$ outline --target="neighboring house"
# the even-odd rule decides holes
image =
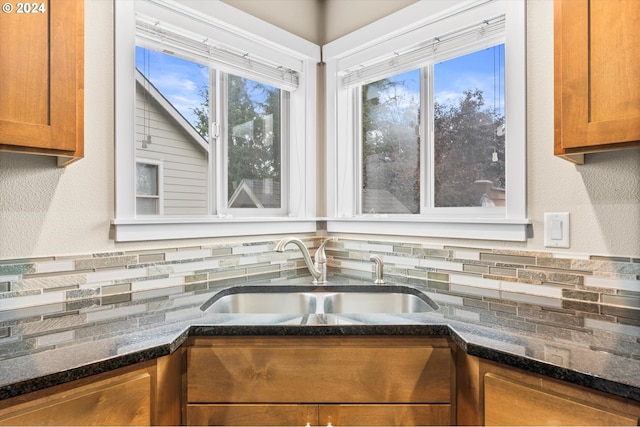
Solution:
[[[413,214],[410,210],[387,190],[366,188],[362,192],[362,213],[367,214],[374,214],[378,213],[389,214]]]
[[[275,182],[271,179],[258,180],[248,179],[243,179],[237,187],[229,200],[229,208],[280,208],[280,182]]]
[[[136,214],[188,215],[208,214],[208,196],[209,192],[208,181],[208,143],[140,71],[136,70],[136,159],[137,169]]]

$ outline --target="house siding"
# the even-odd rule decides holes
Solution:
[[[136,152],[138,158],[157,160],[163,162],[164,215],[184,215],[207,214],[208,206],[208,153],[170,117],[159,106],[152,98],[146,95],[142,87],[138,84],[136,95]],[[145,135],[146,127],[151,136],[151,143],[145,148],[141,145]]]

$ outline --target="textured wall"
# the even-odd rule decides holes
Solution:
[[[113,58],[113,22],[112,1],[86,1],[85,158],[65,169],[55,169],[54,159],[0,152],[0,260],[72,254],[87,254],[120,250],[130,250],[194,245],[202,242],[168,242],[116,244],[109,238],[110,221],[114,213]],[[584,166],[575,166],[553,156],[553,9],[551,0],[529,0],[528,7],[528,211],[533,225],[533,237],[517,248],[544,251],[542,225],[544,212],[571,212],[572,248],[557,252],[566,253],[638,257],[640,252],[640,149],[589,155]],[[328,34],[341,31],[350,19],[346,14],[340,19],[336,18],[326,22]],[[368,2],[370,8],[382,7],[382,0]],[[477,245],[472,241],[456,241],[457,245]],[[292,27],[297,26],[296,17],[291,16]]]

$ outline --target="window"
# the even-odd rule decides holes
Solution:
[[[206,2],[185,6],[177,2],[158,2],[150,0],[116,1],[116,217],[113,222],[117,241],[307,232],[315,231],[315,92],[316,64],[319,60],[319,47],[266,24],[221,2]]]
[[[336,191],[335,197],[329,199],[329,231],[404,234],[423,236],[522,241],[526,239],[525,110],[524,2],[495,0],[479,3],[429,5],[423,2],[407,7],[392,19],[382,20],[325,47],[324,56],[327,60],[327,114],[334,118],[328,122],[328,154],[329,183]],[[401,31],[395,30],[402,18],[406,22]]]
[[[150,160],[138,160],[136,163],[136,213],[140,215],[157,215],[161,214],[163,209],[162,196],[163,192],[161,178],[163,176],[161,163]]]
[[[244,214],[252,209],[269,210],[276,213],[282,213],[287,186],[282,183],[281,159],[285,158],[288,130],[283,128],[283,115],[288,115],[289,92],[258,81],[219,71],[204,64],[183,59],[179,57],[137,46],[136,51],[137,90],[136,95],[136,155],[163,161],[166,188],[163,192],[164,207],[156,214],[177,215],[207,215],[209,211],[227,213],[240,208],[235,214]],[[222,155],[223,167],[219,169],[209,161],[216,155]],[[211,191],[214,186],[224,197],[216,204]],[[210,96],[212,87],[222,87],[222,97]],[[212,119],[218,109],[222,112],[222,125]],[[220,153],[211,153],[216,149],[209,146],[219,141]],[[215,128],[210,136],[210,124]],[[218,129],[227,129],[221,135]]]
[[[229,74],[225,86],[226,92],[227,129],[226,142],[226,206],[230,212],[234,209],[259,209],[280,211],[286,199],[286,185],[284,185],[281,163],[287,148],[282,143],[286,138],[286,129],[283,130],[283,118],[287,113],[288,92],[269,85]]]

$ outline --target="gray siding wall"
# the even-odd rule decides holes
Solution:
[[[208,174],[208,154],[173,118],[169,116],[151,96],[145,94],[141,86],[137,84],[136,99],[136,158],[141,159],[149,159],[162,161],[163,165],[164,215],[184,215],[207,214]],[[151,133],[151,142],[145,149],[141,146],[146,133]]]

